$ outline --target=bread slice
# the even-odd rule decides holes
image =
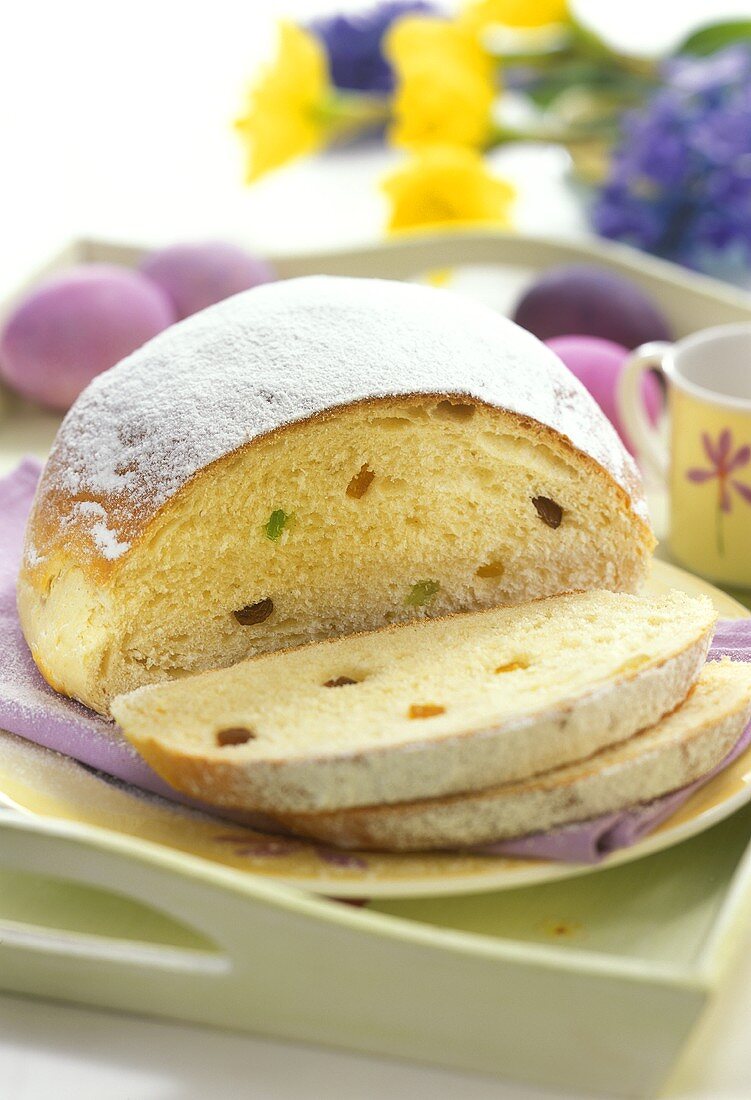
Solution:
[[[115,699],[111,711],[141,755],[174,787],[217,805],[272,812],[313,811],[403,801],[476,789],[524,777],[583,758],[654,723],[683,700],[704,663],[716,616],[709,601],[672,592],[658,598],[597,591],[551,598],[520,607],[472,613],[385,629],[248,660],[230,668],[140,689]]]
[[[687,701],[655,726],[614,747],[607,748],[588,759],[518,782],[474,793],[399,805],[369,807],[324,814],[281,816],[280,823],[293,832],[347,848],[397,850],[442,849],[482,844],[547,830],[647,802],[705,776],[722,761],[740,737],[751,716],[751,665],[726,660],[707,663]]]
[[[601,588],[633,592],[644,581],[654,544],[637,469],[602,410],[548,347],[494,311],[445,290],[367,279],[308,278],[268,284],[224,301],[170,328],[88,386],[61,425],[41,480],[30,521],[18,587],[19,615],[33,658],[51,686],[106,714],[113,696],[155,682],[232,664],[246,657],[398,622],[526,601],[567,591]]]

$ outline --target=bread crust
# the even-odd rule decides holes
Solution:
[[[150,765],[175,788],[209,803],[239,811],[263,811],[277,816],[287,813],[319,813],[327,810],[401,802],[480,789],[536,774],[570,761],[582,760],[606,746],[616,744],[655,724],[685,698],[704,664],[714,628],[714,613],[709,609],[707,619],[694,638],[666,658],[615,679],[551,709],[494,726],[401,745],[374,746],[359,751],[295,758],[244,760],[241,756],[230,759],[199,751],[188,753],[152,735],[136,718],[150,702],[148,687],[114,700],[112,711],[128,738]]]
[[[546,831],[638,805],[684,787],[711,772],[731,751],[751,718],[751,669],[738,664],[733,668],[741,685],[730,683],[724,699],[719,693],[714,706],[704,713],[701,708],[703,689],[720,672],[713,663],[707,666],[686,701],[657,724],[614,748],[607,748],[587,759],[519,782],[479,791],[397,805],[361,807],[332,813],[275,815],[280,826],[296,834],[349,849],[407,851],[478,846]]]
[[[574,446],[566,436],[531,418],[502,407],[488,404],[464,392],[435,391],[431,392],[411,392],[392,397],[370,398],[336,406],[255,436],[242,446],[229,451],[194,474],[167,501],[155,507],[132,510],[121,494],[87,492],[85,500],[102,507],[107,515],[117,515],[118,533],[129,543],[129,549],[116,559],[109,560],[96,551],[85,516],[71,516],[71,511],[81,499],[80,495],[65,492],[53,486],[48,464],[41,477],[28,522],[20,577],[34,590],[42,592],[61,563],[77,565],[102,584],[113,577],[147,534],[153,524],[167,511],[179,509],[181,499],[197,481],[221,476],[221,467],[239,454],[251,452],[267,440],[305,429],[312,423],[322,422],[357,408],[377,407],[395,410],[407,403],[431,404],[444,400],[459,401],[499,413],[519,430],[536,437],[548,447],[585,464],[592,476],[602,480],[615,495],[618,510],[633,521],[635,542],[649,556],[656,544],[654,533],[644,514],[645,501],[643,487],[634,469],[627,472],[626,483],[622,484],[588,453]]]
[[[503,425],[540,440],[554,453],[582,463],[610,498],[614,510],[628,521],[632,534],[629,557],[625,554],[619,568],[632,574],[635,588],[647,573],[655,540],[651,528],[635,506],[643,500],[640,483],[635,479],[630,493],[602,466],[559,433],[530,418],[478,401],[468,394],[440,392],[385,398],[374,398],[331,409],[257,437],[201,469],[166,502],[152,510],[140,509],[127,513],[127,502],[100,494],[90,494],[88,499],[109,514],[118,513],[118,533],[129,540],[130,548],[112,561],[96,552],[90,536],[90,520],[75,514],[76,497],[54,488],[46,471],[42,475],[28,524],[23,559],[19,576],[17,605],[22,629],[41,673],[54,689],[107,715],[114,692],[127,689],[123,684],[112,690],[106,682],[107,644],[104,640],[101,653],[93,654],[93,644],[87,648],[92,660],[76,660],[76,650],[82,643],[68,636],[63,646],[50,642],[59,635],[60,622],[70,617],[63,589],[72,584],[81,622],[102,620],[102,629],[92,633],[104,638],[109,605],[117,602],[117,580],[137,549],[163,519],[179,515],[182,500],[195,483],[222,477],[222,466],[234,460],[238,454],[250,454],[270,438],[304,431],[312,422],[321,422],[358,408],[373,407],[396,411],[407,403],[430,405],[446,399],[486,408],[498,416]],[[53,583],[60,588],[60,598],[51,610],[46,598]],[[85,589],[88,603],[80,601]]]
[[[108,678],[117,641],[112,637],[118,608],[118,581],[135,561],[146,572],[150,564],[137,556],[144,543],[179,514],[189,493],[220,482],[229,465],[280,438],[292,440],[312,426],[365,409],[386,409],[445,401],[467,403],[496,415],[502,427],[544,447],[590,476],[603,512],[617,522],[619,546],[607,568],[625,581],[619,587],[636,588],[646,572],[654,543],[637,469],[601,410],[550,349],[496,313],[450,292],[380,280],[308,278],[265,285],[220,303],[172,327],[91,383],[64,420],[39,484],[29,521],[20,578],[18,605],[22,627],[39,667],[55,688],[106,714],[113,693],[169,673],[169,662],[149,651],[143,658],[143,679]],[[84,635],[76,637],[67,604],[73,603]],[[58,598],[47,599],[54,584]]]

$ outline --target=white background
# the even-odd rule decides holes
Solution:
[[[292,251],[378,237],[385,217],[375,182],[394,154],[366,151],[288,168],[250,190],[241,186],[242,158],[230,126],[248,78],[273,41],[273,16],[285,14],[300,20],[330,9],[318,0],[209,0],[128,0],[22,0],[0,14],[0,295],[73,236],[92,235],[150,243],[219,235],[241,239],[264,251]],[[216,1100],[232,1097],[349,1100],[405,1096],[415,1100],[530,1100],[552,1096],[512,1084],[219,1033],[0,996],[0,1097],[93,1100]],[[699,1027],[665,1094],[683,1100],[747,1100],[751,1095],[751,941],[748,951]],[[577,7],[622,44],[656,51],[703,18],[729,13],[751,15],[751,0],[733,4],[708,0],[586,0]],[[498,157],[498,163],[524,187],[519,216],[524,227],[577,233],[582,222],[557,176],[558,158],[529,151]],[[339,8],[355,9],[361,4],[340,1]]]
[[[29,267],[50,254],[52,247],[81,232],[149,243],[217,234],[239,237],[273,252],[371,238],[381,232],[384,214],[375,184],[389,156],[364,152],[285,169],[250,189],[242,187],[242,154],[232,128],[248,79],[273,42],[273,16],[285,14],[301,20],[334,7],[355,10],[370,0],[78,0],[19,0],[1,6],[0,34],[0,292]],[[577,10],[625,46],[656,53],[701,19],[732,11],[751,14],[751,0],[577,0]],[[564,227],[576,221],[542,169],[524,162],[521,219],[526,228]]]

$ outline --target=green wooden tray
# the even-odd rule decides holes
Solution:
[[[13,991],[481,1071],[597,1096],[648,1096],[660,1085],[741,942],[751,908],[751,807],[691,840],[641,861],[581,878],[517,891],[452,898],[378,902],[364,909],[320,898],[169,849],[100,830],[7,815],[0,825],[0,987]]]

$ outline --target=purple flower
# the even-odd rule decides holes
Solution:
[[[751,71],[751,55],[744,45],[732,45],[706,57],[682,56],[671,59],[664,63],[662,69],[663,76],[671,86],[689,93],[721,93],[730,85],[748,81]]]
[[[388,94],[393,88],[393,73],[382,51],[382,42],[384,35],[396,18],[412,13],[431,14],[437,10],[426,0],[389,0],[360,13],[349,15],[338,14],[317,20],[310,24],[310,29],[322,40],[327,52],[332,82],[341,89]]]
[[[599,234],[623,241],[690,266],[714,266],[718,256],[741,257],[745,268],[751,267],[751,47],[736,44],[705,58],[677,58],[663,65],[664,84],[640,110],[627,113],[622,122],[622,140],[614,153],[609,175],[593,206],[592,221]]]
[[[730,429],[725,428],[720,433],[715,444],[707,432],[702,433],[702,445],[709,464],[709,468],[689,468],[686,473],[687,479],[695,484],[702,484],[716,479],[717,485],[716,512],[716,535],[718,554],[724,556],[723,514],[731,513],[733,500],[732,489],[747,503],[751,505],[751,486],[733,476],[737,471],[749,465],[751,461],[751,447],[746,443],[733,452],[733,441]]]
[[[718,507],[726,513],[731,511],[732,503],[728,482],[730,475],[739,469],[748,465],[751,458],[751,447],[747,445],[742,446],[733,454],[732,436],[729,429],[724,429],[720,434],[715,445],[707,433],[702,433],[702,442],[705,453],[710,463],[710,468],[692,468],[687,471],[687,478],[694,483],[700,484],[713,479],[718,480]],[[735,479],[730,479],[730,484],[744,500],[751,504],[751,487]]]

